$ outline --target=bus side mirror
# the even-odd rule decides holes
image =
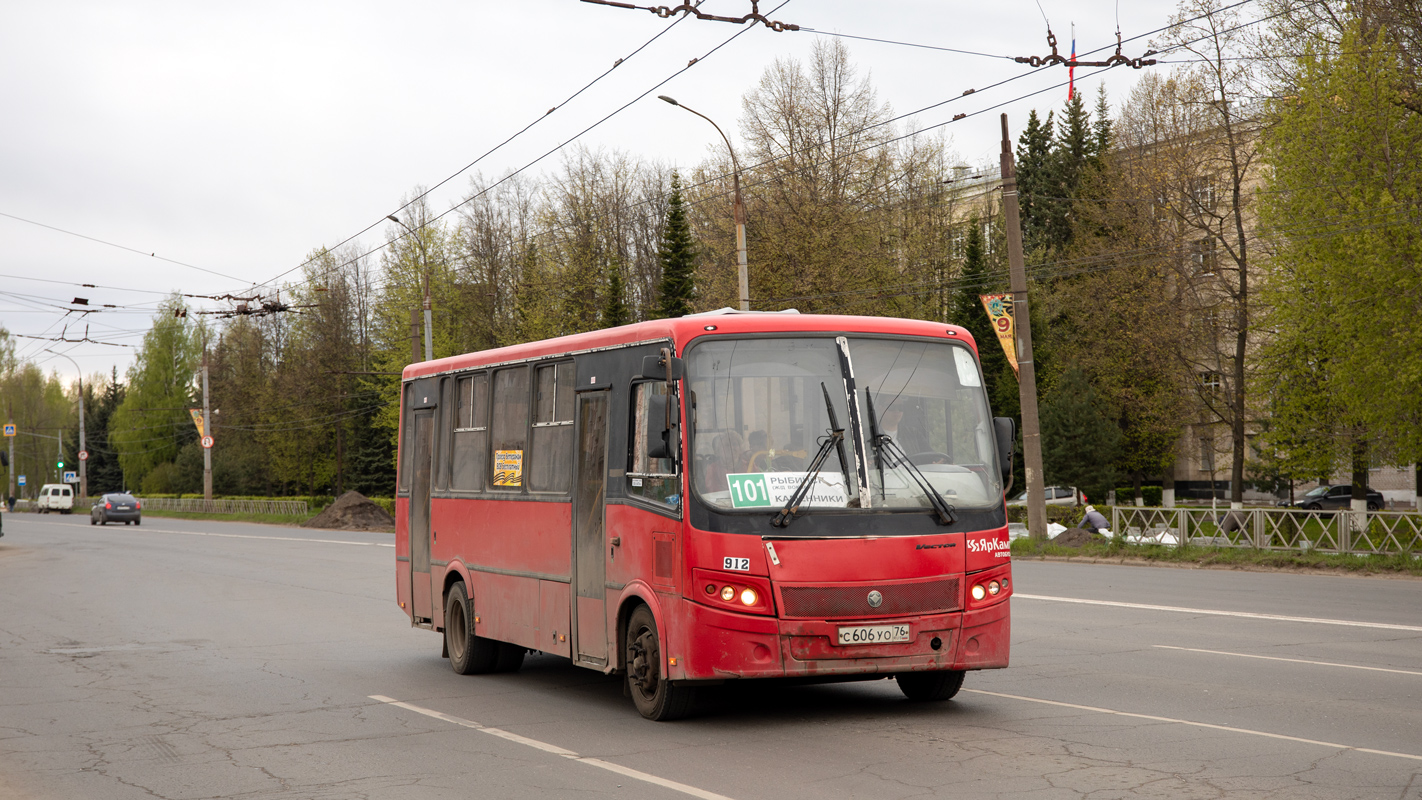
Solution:
[[[665,353],[658,355],[651,355],[643,357],[641,376],[645,378],[653,378],[671,381],[680,380],[684,375],[684,360],[678,357],[670,356]],[[667,361],[670,361],[670,374],[668,376]]]
[[[1016,430],[1015,421],[1009,417],[994,417],[993,424],[1000,467],[1004,488],[1004,494],[1010,492],[1012,483]]]
[[[674,417],[671,424],[667,425],[669,395],[651,395],[648,399],[648,408],[645,423],[648,431],[647,444],[647,457],[657,459],[676,459],[679,442],[679,432]]]

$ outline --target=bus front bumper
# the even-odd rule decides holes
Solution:
[[[989,669],[1007,667],[1010,641],[1009,600],[1004,600],[990,607],[975,610],[877,620],[830,621],[781,619],[732,613],[689,602],[692,620],[681,648],[685,655],[669,673],[674,679],[697,680],[774,677],[801,677],[866,674],[889,674],[912,671]],[[909,641],[899,643],[848,645],[836,644],[841,626],[909,625]]]

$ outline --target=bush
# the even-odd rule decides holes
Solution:
[[[1049,523],[1056,522],[1071,527],[1081,520],[1085,512],[1083,507],[1076,507],[1055,505],[1046,505],[1046,516]],[[1009,521],[1019,523],[1026,524],[1028,520],[1028,510],[1026,506],[1010,506],[1007,508]],[[1103,506],[1097,508],[1109,516],[1109,510]]]
[[[1161,486],[1142,486],[1141,492],[1145,507],[1160,507],[1163,501],[1163,491]],[[1134,486],[1125,486],[1116,488],[1116,499],[1118,505],[1134,505]]]

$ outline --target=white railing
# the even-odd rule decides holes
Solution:
[[[1305,552],[1313,550],[1335,553],[1374,554],[1422,553],[1422,514],[1403,512],[1310,511],[1284,508],[1251,508],[1238,510],[1198,508],[1150,508],[1118,506],[1111,510],[1112,531],[1130,542],[1197,545]]]
[[[192,498],[146,498],[138,497],[143,509],[150,510],[207,513],[251,513],[296,516],[310,514],[308,501],[294,500],[274,500],[234,499],[230,498],[207,500]]]

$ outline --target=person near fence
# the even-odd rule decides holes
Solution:
[[[1078,525],[1078,527],[1094,533],[1109,530],[1109,523],[1106,518],[1091,505],[1086,505],[1083,518]]]

